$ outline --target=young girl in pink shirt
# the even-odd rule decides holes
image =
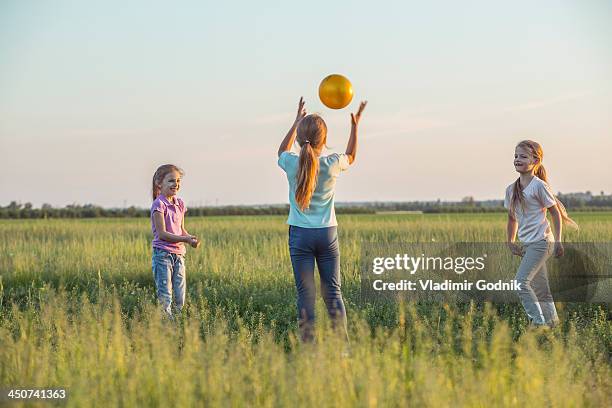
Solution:
[[[152,242],[153,251],[152,258],[152,267],[158,299],[165,313],[172,318],[172,291],[174,295],[175,308],[180,312],[185,302],[186,281],[184,257],[186,251],[185,242],[197,249],[200,243],[197,237],[188,233],[184,225],[184,216],[187,209],[183,201],[175,195],[179,192],[183,171],[171,163],[159,167],[154,174],[152,184],[152,192],[151,221],[154,238]]]

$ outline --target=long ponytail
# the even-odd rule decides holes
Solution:
[[[325,144],[327,131],[327,127],[323,119],[319,115],[311,114],[306,116],[301,120],[297,130],[297,142],[301,147],[299,157],[298,171],[296,177],[296,187],[295,200],[302,211],[308,208],[318,180],[319,164],[318,153]]]
[[[310,143],[304,143],[301,148],[299,158],[299,164],[297,176],[296,201],[300,208],[303,210],[309,207],[312,196],[317,182],[319,166],[319,161]]]
[[[566,209],[562,202],[558,198],[553,192],[553,196],[557,204],[557,207],[561,215],[563,221],[564,221],[569,225],[577,229],[578,227],[577,223],[572,219],[570,218]],[[547,173],[543,165],[540,162],[535,172],[536,176],[548,184]]]
[[[538,162],[535,167],[534,175],[543,181],[548,183],[547,173],[545,168],[542,163],[543,157],[543,150],[540,144],[534,141],[528,140],[524,140],[519,142],[516,147],[521,147],[529,150],[531,154]],[[515,213],[517,207],[519,204],[524,211],[525,202],[522,188],[519,177],[515,182],[513,186],[513,190],[510,207],[512,212]],[[566,209],[562,202],[561,202],[553,192],[553,196],[556,202],[556,205],[561,215],[562,220],[574,228],[578,228],[577,222],[570,218]]]

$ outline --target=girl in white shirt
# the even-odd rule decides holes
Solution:
[[[515,149],[514,164],[516,171],[520,174],[519,178],[506,189],[504,206],[508,209],[507,244],[513,254],[523,257],[515,278],[520,285],[519,297],[532,324],[538,326],[553,326],[559,321],[549,286],[546,267],[546,260],[554,253],[555,257],[561,257],[564,253],[562,242],[562,222],[565,221],[576,227],[575,222],[569,217],[563,205],[556,197],[547,183],[546,171],[542,164],[543,150],[539,143],[529,140],[519,142]],[[552,232],[546,216],[549,210],[555,227]],[[517,233],[522,246],[515,243]]]

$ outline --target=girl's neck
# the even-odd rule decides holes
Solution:
[[[536,175],[532,172],[528,172],[526,173],[520,173],[520,181],[522,188],[526,188],[533,179],[535,176]]]
[[[171,196],[165,196],[168,202],[169,201],[171,203],[175,203],[175,196],[173,195],[169,195]]]

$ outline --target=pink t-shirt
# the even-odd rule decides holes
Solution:
[[[187,210],[183,201],[179,198],[175,196],[174,203],[169,202],[167,198],[163,195],[159,195],[156,200],[152,203],[151,210],[151,222],[154,238],[152,242],[152,246],[172,253],[184,255],[186,251],[184,243],[180,242],[175,243],[161,240],[153,222],[153,216],[156,211],[162,213],[165,223],[166,232],[178,235],[182,235],[182,226],[184,215]]]

